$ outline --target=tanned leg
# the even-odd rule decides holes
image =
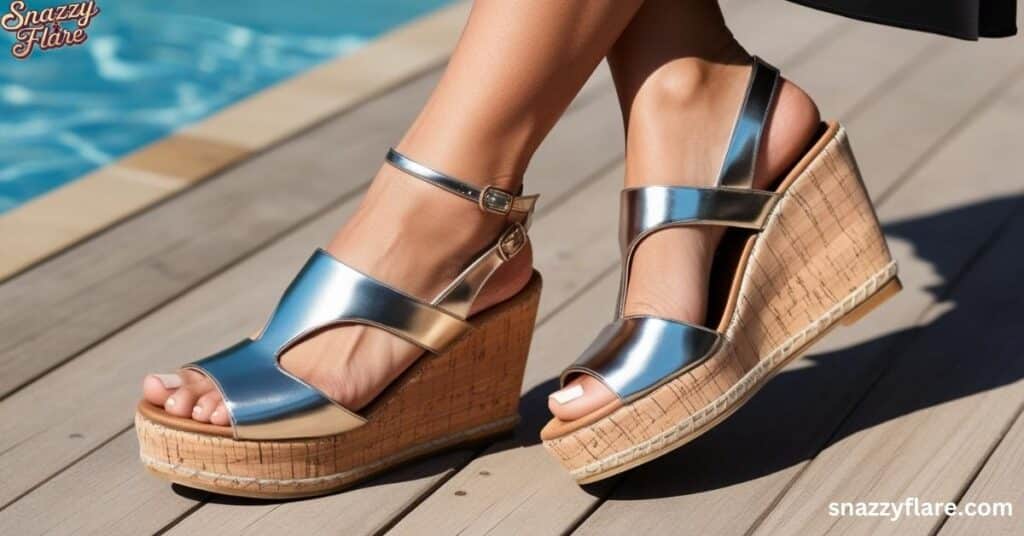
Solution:
[[[728,29],[716,0],[647,0],[616,43],[608,57],[626,125],[626,186],[662,185],[712,186],[716,180],[729,136],[749,79],[751,59]],[[625,315],[646,314],[701,324],[705,321],[708,285],[713,255],[723,232],[719,227],[694,227],[666,230],[650,236],[635,251],[624,309]],[[781,87],[766,133],[754,187],[765,188],[800,156],[819,125],[818,111],[811,98],[788,80]],[[549,408],[560,420],[575,420],[611,402],[616,396],[596,379],[581,374],[549,401]]]
[[[441,81],[397,149],[424,164],[480,186],[493,185],[515,191],[532,154],[641,5],[641,0],[478,0]],[[328,244],[328,251],[349,265],[422,299],[433,298],[475,253],[493,241],[506,222],[502,217],[483,213],[470,203],[388,167],[381,167],[357,211]],[[423,353],[421,349],[380,329],[358,326],[343,326],[323,332],[288,350],[281,360],[283,368],[306,380],[349,409],[360,410]],[[149,376],[144,381],[144,398],[174,414],[225,426],[230,422],[220,395],[209,380],[194,371]],[[477,311],[515,295],[530,279],[532,259],[526,251],[496,273],[474,305]]]

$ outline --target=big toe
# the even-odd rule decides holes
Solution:
[[[565,387],[549,396],[548,403],[549,410],[558,419],[564,421],[572,421],[583,417],[610,403],[617,398],[614,393],[594,377],[585,375],[581,375],[568,383]]]
[[[150,374],[145,376],[143,382],[143,396],[145,400],[154,405],[162,407],[170,396],[179,388],[184,384],[183,378],[178,374],[170,373],[172,374]]]
[[[167,413],[181,417],[192,417],[198,401],[208,393],[215,390],[214,384],[204,375],[192,370],[180,371],[177,376],[181,378],[181,385],[174,389],[167,388],[168,383],[161,386],[171,392],[164,399],[162,406]],[[157,381],[163,382],[166,378],[155,375]],[[160,386],[152,385],[152,382],[147,380],[148,384],[155,388]],[[154,393],[154,395],[161,395],[164,393]]]

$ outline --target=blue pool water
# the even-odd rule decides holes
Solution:
[[[97,0],[101,12],[87,29],[88,40],[81,46],[44,51],[36,50],[25,60],[15,60],[9,53],[15,37],[9,31],[0,32],[0,213],[63,184],[248,95],[334,57],[348,53],[383,32],[452,1],[446,0],[210,0]],[[69,2],[48,0],[26,0],[31,10]],[[0,1],[0,12],[6,13],[10,1]]]

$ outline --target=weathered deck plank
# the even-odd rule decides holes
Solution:
[[[1024,363],[1018,354],[1024,338],[1019,331],[1023,295],[1006,289],[1019,288],[1020,244],[1024,238],[1024,186],[1012,174],[1024,166],[1013,132],[1019,132],[1019,118],[1024,111],[1024,75],[949,144],[957,151],[941,153],[921,167],[921,175],[930,178],[924,184],[908,183],[908,191],[928,189],[962,203],[974,203],[981,197],[1005,194],[1003,211],[1016,210],[1013,226],[999,230],[998,242],[976,261],[952,295],[927,313],[913,345],[902,352],[881,381],[871,389],[828,446],[805,469],[762,525],[763,533],[807,533],[932,534],[943,518],[906,516],[896,521],[876,518],[832,517],[827,514],[829,501],[897,501],[916,496],[922,501],[956,501],[1017,415],[1024,401]],[[938,225],[935,240],[943,240],[944,225]],[[982,220],[982,215],[971,213],[966,218]]]
[[[554,344],[565,344],[564,331],[581,312],[595,308],[591,302],[574,300],[581,284],[591,283],[597,266],[604,266],[614,254],[614,243],[594,245],[593,240],[612,230],[596,226],[582,226],[570,233],[557,233],[571,220],[577,218],[596,218],[615,206],[614,195],[617,191],[621,168],[606,173],[601,181],[589,185],[565,203],[564,209],[546,215],[537,221],[534,228],[539,241],[537,245],[537,266],[545,273],[552,273],[552,277],[546,278],[538,331],[531,348],[531,358],[528,365],[529,376],[538,366],[538,355],[546,355]],[[330,516],[334,521],[334,527],[348,534],[371,533],[380,526],[368,524],[346,513],[345,505],[351,501],[373,500],[360,488],[351,492],[300,503],[289,503],[248,510],[217,504],[208,504],[190,516],[186,521],[170,530],[168,534],[193,534],[192,529],[222,520],[259,532],[308,514],[308,504],[315,504],[315,510],[325,513],[315,517]],[[516,435],[536,441],[536,431],[523,435],[523,430],[532,428],[524,421]],[[416,497],[426,494],[432,489],[423,485]],[[383,501],[377,507],[386,507],[394,501]],[[594,293],[588,292],[583,295],[592,299]],[[320,523],[318,519],[310,519],[309,523]],[[445,532],[442,527],[434,527],[441,533]],[[608,301],[608,294],[598,298]],[[461,463],[470,461],[468,454]],[[528,378],[525,387],[532,385]]]
[[[726,423],[684,449],[679,455],[655,462],[629,476],[610,499],[588,519],[580,532],[591,533],[627,527],[654,530],[686,523],[704,532],[729,534],[746,532],[767,512],[825,442],[908,339],[900,330],[912,330],[927,319],[918,320],[922,312],[938,301],[1015,208],[1020,190],[1019,180],[1005,173],[1007,158],[1020,158],[1004,147],[993,145],[994,139],[1012,143],[1013,137],[1006,132],[1013,120],[985,116],[956,136],[879,206],[879,214],[887,226],[907,289],[896,299],[852,329],[837,331],[816,348],[815,354],[792,367]],[[674,481],[658,478],[660,474],[687,475]],[[964,176],[987,178],[983,182],[965,181]],[[906,167],[901,161],[893,161],[894,170]],[[860,149],[856,132],[852,133],[855,149]]]
[[[409,533],[422,526],[441,527],[442,531],[456,533],[536,533],[555,532],[573,526],[599,499],[580,491],[559,471],[552,472],[539,448],[507,450],[500,443],[462,470],[398,525],[395,532]],[[880,84],[912,66],[913,57],[930,46],[929,38],[916,34],[896,34],[903,39],[902,55],[887,54],[881,61],[878,57],[880,49],[869,47],[861,52],[854,44],[877,41],[878,28],[856,26],[851,32],[838,32],[837,40],[823,46],[823,55],[806,55],[800,50],[790,52],[798,82],[800,71],[813,73],[817,67],[826,66],[831,78],[825,86],[836,91],[821,93],[827,109],[854,110],[863,99],[877,90],[864,75],[865,68],[873,66],[877,75],[876,84]],[[659,518],[655,511],[665,507],[654,504],[645,514],[651,521],[632,516],[614,528],[618,530],[670,530],[681,521],[670,516],[663,525],[649,526]],[[699,507],[678,512],[699,532],[715,533],[716,516],[706,515]],[[872,182],[877,187],[885,186],[885,180],[895,181],[898,175],[889,173]],[[594,332],[605,317],[604,312],[591,313]],[[555,375],[571,354],[561,362],[548,365],[548,377]],[[834,68],[833,49],[842,52],[842,70]],[[782,480],[767,489],[756,490],[751,486],[750,492],[773,490],[776,494],[782,490]],[[533,355],[545,362],[550,359],[535,349]],[[520,468],[533,463],[539,469],[526,471]],[[601,489],[592,489],[593,494],[602,495]],[[543,418],[547,411],[541,408],[539,418]],[[487,471],[489,476],[479,477],[480,471]],[[873,331],[861,330],[864,337]],[[737,517],[733,511],[725,519]],[[454,491],[463,491],[466,495],[456,495]],[[786,70],[787,60],[780,65]],[[717,502],[713,496],[707,502]]]
[[[841,501],[902,503],[913,497],[922,503],[957,502],[966,483],[972,480],[1019,411],[1024,395],[1024,365],[1019,358],[1019,310],[1023,304],[1021,294],[1003,292],[1018,278],[1019,244],[1024,238],[1024,218],[1017,218],[1018,223],[972,269],[949,301],[956,302],[952,311],[939,307],[925,320],[930,323],[918,336],[918,344],[900,354],[900,363],[879,382],[838,433],[839,438],[813,460],[765,521],[757,533],[851,534],[892,535],[933,534],[945,517],[904,515],[898,519],[829,515],[830,504]]]
[[[614,218],[622,149],[619,122],[606,72],[595,77],[531,164],[529,188],[545,194],[537,227],[537,265],[546,275],[541,317],[524,385],[523,422],[514,439],[495,444],[473,460],[474,451],[458,451],[410,466],[341,495],[291,503],[205,503],[205,493],[180,495],[139,469],[129,417],[140,375],[216,348],[257,327],[279,291],[314,244],[321,243],[352,208],[355,196],[378,164],[382,147],[397,136],[436,78],[435,73],[368,103],[1,286],[0,298],[31,310],[24,320],[1,312],[0,351],[0,395],[75,357],[0,403],[0,506],[28,492],[0,513],[0,533],[70,532],[149,533],[186,516],[170,534],[311,532],[374,533],[400,519],[393,532],[554,533],[583,524],[580,533],[690,529],[705,533],[739,533],[757,527],[821,529],[822,500],[849,500],[880,489],[830,475],[826,461],[842,462],[852,449],[888,448],[884,434],[906,437],[920,454],[948,430],[949,422],[1000,401],[1024,399],[1020,381],[980,392],[986,384],[1005,380],[990,366],[968,383],[981,387],[939,408],[923,404],[956,389],[933,382],[905,397],[893,394],[924,360],[906,332],[933,321],[942,327],[958,310],[943,316],[934,305],[960,277],[989,238],[1021,205],[1019,179],[1007,171],[1024,167],[1013,147],[993,146],[992,141],[1015,142],[1013,116],[986,107],[985,100],[1009,78],[999,74],[1023,64],[1006,43],[961,45],[918,34],[854,23],[790,6],[759,0],[737,3],[729,21],[744,40],[817,97],[826,114],[837,111],[846,119],[872,192],[883,194],[881,212],[910,289],[856,328],[831,336],[813,357],[790,368],[749,407],[683,451],[607,483],[581,490],[536,445],[553,377],[608,317],[617,281]],[[965,486],[982,460],[1014,415],[1009,408],[992,424],[975,423],[976,442],[961,438],[935,458],[885,476],[949,497],[956,481]],[[1019,483],[993,471],[1020,466],[1020,421],[965,496],[994,500],[1024,499]],[[809,463],[887,365],[887,349],[909,351],[817,461]],[[955,292],[965,310],[990,305],[995,295],[973,291],[986,276],[969,272]],[[981,526],[978,520],[949,520],[944,534],[1011,528],[1012,519]],[[926,481],[953,450],[963,458],[951,476]],[[914,415],[891,416],[892,400],[923,409]],[[1013,282],[1010,272],[981,261],[988,277]],[[949,352],[957,345],[940,337],[922,348]],[[312,180],[298,188],[286,178],[297,167]],[[992,356],[1009,360],[1004,347],[992,346]],[[41,296],[29,291],[45,282],[52,287]],[[877,469],[879,462],[869,451],[862,462]],[[1009,105],[1024,100],[1018,84]],[[65,318],[49,312],[69,303]],[[821,488],[851,490],[841,498]],[[992,329],[1006,341],[1014,333]]]
[[[168,486],[124,460],[137,457],[138,446],[134,431],[129,429],[52,480],[45,483],[21,500],[0,512],[0,534],[20,535],[85,533],[90,534],[135,534],[154,533],[195,506],[196,499],[169,492]],[[205,494],[196,492],[197,497]]]
[[[202,184],[67,251],[0,286],[0,301],[6,305],[0,312],[0,397],[61,363],[239,259],[245,257],[288,230],[358,191],[380,164],[384,147],[393,142],[418,108],[440,74],[435,72],[371,101],[287,143],[243,163]]]
[[[124,378],[137,378],[147,369],[169,369],[187,356],[204,354],[257,327],[283,285],[314,244],[320,243],[355,205],[351,199],[241,263],[104,342],[0,403],[5,450],[0,454],[0,472],[14,474],[0,484],[0,502],[8,502],[130,424],[130,409],[137,394],[137,382],[124,382]],[[603,160],[581,150],[602,150],[611,163],[621,159],[621,138],[606,136],[584,142],[595,128],[605,131],[619,122],[612,92],[604,89],[578,107],[553,132],[548,145],[537,154],[537,162],[559,179],[534,183],[545,198],[567,198],[566,194],[593,179],[588,174],[601,169]],[[542,308],[549,311],[577,290],[581,282],[572,278],[546,290]],[[39,456],[41,449],[48,454],[46,462],[26,468],[25,461]],[[41,412],[39,420],[14,419],[19,412]],[[607,72],[598,73],[598,85],[607,88]],[[55,389],[66,396],[56,401],[50,394]],[[541,226],[550,208],[545,208],[537,220]],[[80,440],[68,441],[69,434],[82,434]],[[78,400],[90,400],[88,405],[79,405]],[[607,260],[612,252],[600,252]],[[565,158],[572,152],[579,158]],[[572,246],[586,245],[571,241]]]
[[[1021,415],[990,457],[959,502],[961,509],[968,503],[1007,503],[1011,505],[1010,515],[969,517],[963,516],[949,518],[939,532],[939,536],[972,536],[980,534],[995,536],[1014,536],[1020,533],[1021,522],[1019,517],[1024,500],[1024,481],[1020,477],[1024,472],[1024,415]],[[1010,358],[1019,360],[1019,354]]]
[[[49,260],[0,286],[0,367],[0,398],[91,346],[234,263],[341,202],[358,195],[381,164],[385,148],[399,138],[440,76],[440,67],[395,90],[374,99],[216,177]],[[592,173],[621,154],[621,145],[614,136],[588,140],[592,151],[559,152],[557,142],[544,145],[531,165],[530,175],[568,178],[547,184],[545,202],[571,191],[572,178]],[[567,143],[586,140],[590,133],[578,127],[604,128],[618,121],[617,116],[585,110],[606,109],[610,79],[603,70],[588,83],[555,131]]]
[[[326,212],[274,244],[272,249],[282,241],[292,241],[290,254],[271,258],[275,268],[253,271],[248,283],[229,292],[246,294],[248,300],[260,295],[261,300],[236,310],[229,305],[216,309],[220,316],[207,316],[205,327],[187,321],[197,332],[188,334],[186,343],[167,336],[183,324],[172,316],[147,317],[128,330],[144,324],[142,332],[154,335],[137,339],[132,345],[122,346],[120,342],[104,341],[65,365],[6,399],[0,405],[0,455],[0,473],[9,467],[21,466],[24,460],[35,456],[34,442],[41,439],[51,456],[45,464],[35,464],[0,482],[0,504],[4,504],[46,476],[58,470],[129,424],[125,419],[138,388],[137,381],[125,381],[126,378],[140,378],[146,369],[141,367],[169,369],[193,356],[202,355],[228,343],[241,333],[250,333],[259,326],[274,299],[309,251],[326,240],[356,202],[350,195],[341,208]],[[614,107],[615,96],[607,91],[601,91],[572,111],[552,133],[549,146],[538,152],[536,161],[558,180],[536,181],[534,188],[546,198],[562,198],[610,162],[622,158],[622,141],[614,136],[592,137],[593,128],[604,132],[620,121]],[[62,427],[82,428],[86,423],[79,420],[83,414],[96,418],[88,424],[105,423],[91,429],[86,440],[70,442],[59,431]],[[568,158],[570,147],[586,148],[591,157]],[[24,420],[15,416],[29,412],[42,414],[40,419]],[[90,397],[96,407],[78,405],[79,397]],[[57,384],[64,397],[56,399],[48,394]],[[161,353],[166,361],[146,362],[142,354],[152,359]],[[209,300],[218,301],[222,291],[216,290]],[[69,377],[70,370],[80,374],[79,381]],[[94,360],[117,365],[89,365]],[[166,305],[153,314],[167,315]],[[607,155],[607,160],[593,158],[593,154]],[[93,413],[104,406],[108,414]],[[196,312],[177,312],[187,318]],[[106,406],[119,399],[123,401],[120,405]],[[596,76],[607,79],[607,73],[603,71]],[[310,133],[310,138],[327,132]],[[170,326],[156,327],[162,321]],[[112,389],[110,383],[123,383]],[[134,360],[123,358],[135,354]],[[178,354],[168,349],[177,347]],[[117,341],[125,340],[118,333]]]
[[[599,497],[608,493],[611,482],[600,483],[585,489],[578,486],[565,470],[547,454],[539,443],[538,433],[549,417],[546,406],[546,396],[557,386],[552,380],[572,357],[582,351],[589,341],[578,337],[566,337],[565,333],[593,333],[608,321],[618,283],[618,273],[608,271],[595,285],[568,308],[558,324],[552,323],[537,331],[526,383],[527,389],[521,410],[523,421],[514,439],[495,444],[461,470],[397,524],[391,533],[401,535],[417,535],[425,527],[433,527],[441,534],[559,534],[571,528],[589,512]]]
[[[313,508],[320,512],[338,514],[330,519],[334,527],[345,527],[347,533],[370,533],[386,524],[420,494],[445,477],[451,468],[467,461],[471,453],[463,450],[443,458],[420,464],[350,492],[308,502],[280,504],[266,503],[239,508],[236,504],[209,504],[170,532],[193,533],[195,527],[218,526],[227,529],[247,527],[258,521],[257,527],[273,526],[276,520]],[[79,493],[82,479],[80,466],[110,468],[115,467],[127,474],[141,474],[134,449],[126,450],[118,448],[122,442],[135,443],[130,430],[16,503],[0,515],[0,529],[9,528],[21,534],[41,519],[37,517],[41,509],[56,508],[61,511],[76,511],[76,507],[92,504]],[[553,252],[538,263],[550,267],[552,272],[568,275],[547,280],[544,311],[548,316],[578,290],[579,281],[572,273],[599,260],[605,262],[614,255],[614,248],[593,248],[590,242],[593,236],[572,236],[569,242],[547,249]],[[178,508],[168,510],[166,515],[139,520],[124,516],[121,508],[133,507],[134,501],[107,504],[103,514],[121,520],[117,532],[149,531],[157,520],[171,521],[195,505],[191,502],[176,501],[167,484],[147,476],[144,480],[126,486],[116,477],[105,483],[91,483],[101,497],[123,495],[137,501],[144,497],[165,497]],[[564,210],[541,216],[536,225],[550,241],[556,240],[556,231],[580,215],[596,219],[614,205],[621,168],[607,174],[607,179],[584,190],[600,189],[580,199],[571,198]],[[84,528],[98,520],[86,516],[80,519],[52,519],[57,527]],[[580,231],[595,235],[609,234],[614,230],[581,226]],[[312,523],[310,531],[325,520],[313,516],[303,515],[298,517]],[[408,475],[424,474],[411,484]],[[246,273],[237,275],[243,280],[251,276]],[[605,203],[591,203],[591,199],[601,199]]]

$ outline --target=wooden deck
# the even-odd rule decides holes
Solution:
[[[543,452],[537,438],[555,376],[610,315],[617,275],[616,214],[623,158],[620,119],[605,68],[595,75],[539,152],[528,173],[529,189],[543,194],[535,232],[537,265],[547,280],[522,398],[523,421],[516,436],[478,450],[458,451],[411,465],[344,493],[312,500],[279,503],[229,499],[167,485],[145,474],[138,462],[132,415],[141,377],[214,350],[255,329],[298,267],[349,213],[389,145],[400,135],[439,76],[441,67],[336,117],[78,245],[0,286],[0,534],[75,533],[128,534],[346,534],[746,534],[1019,534],[1024,527],[1024,287],[1020,275],[1024,253],[1024,46],[1019,38],[973,44],[849,21],[773,0],[731,0],[727,16],[741,40],[815,95],[825,114],[845,122],[900,266],[906,290],[853,328],[835,331],[807,357],[787,369],[740,412],[699,440],[651,464],[597,485],[580,488]],[[901,501],[1012,502],[1013,517],[831,517],[828,505],[840,501]]]

